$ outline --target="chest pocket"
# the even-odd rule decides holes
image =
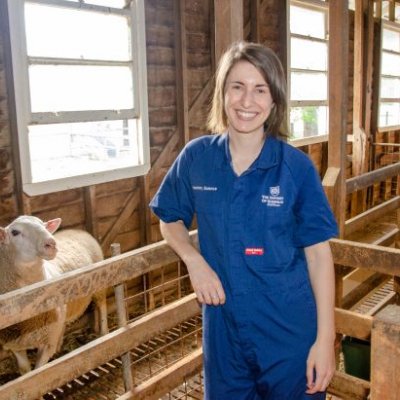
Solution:
[[[196,213],[209,214],[219,214],[221,211],[221,202],[222,204],[221,194],[216,190],[195,190],[194,193],[195,209]]]
[[[293,227],[294,219],[291,212],[277,207],[265,207],[258,212],[253,218],[249,218],[247,226],[245,229],[246,234],[245,243],[245,255],[246,262],[251,268],[261,272],[278,272],[285,268],[292,261],[295,251],[293,244]],[[263,249],[257,254],[246,254],[247,248]]]

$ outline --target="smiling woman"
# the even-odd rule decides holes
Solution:
[[[336,224],[323,190],[318,174],[307,156],[281,140],[285,133],[283,121],[286,109],[285,77],[279,59],[270,49],[255,43],[239,42],[232,45],[219,61],[209,126],[219,135],[208,135],[189,142],[173,164],[150,205],[160,221],[162,235],[185,263],[198,299],[203,305],[203,344],[206,400],[248,399],[322,400],[334,370],[334,270],[328,239],[337,234]],[[192,246],[188,233],[194,214],[197,218],[200,252]]]

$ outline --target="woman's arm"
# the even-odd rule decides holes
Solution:
[[[335,331],[334,317],[335,293],[335,281],[333,260],[328,240],[305,248],[305,252],[311,283],[316,301],[317,309],[317,338],[310,350],[307,362],[307,383],[308,389],[306,392],[310,394],[326,390],[335,370],[335,355],[334,351]],[[314,370],[316,375],[314,381]]]
[[[162,236],[183,261],[187,267],[193,288],[200,303],[217,305],[225,303],[225,294],[220,280],[215,272],[208,264],[203,257],[191,243],[188,231],[182,221],[167,223],[160,221],[160,228]]]

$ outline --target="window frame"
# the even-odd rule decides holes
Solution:
[[[326,106],[328,111],[327,130],[329,126],[329,94],[328,90],[329,74],[329,63],[327,62],[326,71],[294,68],[291,67],[291,44],[292,38],[295,38],[312,42],[323,43],[327,44],[327,50],[329,50],[329,28],[328,23],[329,19],[329,4],[324,0],[288,0],[288,25],[287,35],[288,39],[287,52],[288,68],[287,75],[288,117],[288,124],[290,127],[290,112],[293,107],[320,106]],[[291,100],[291,78],[292,72],[311,73],[322,73],[326,74],[327,80],[327,100]],[[293,33],[291,32],[290,21],[290,6],[294,6],[314,11],[324,12],[325,16],[325,39]],[[329,132],[323,135],[316,135],[300,138],[289,138],[290,143],[296,147],[311,144],[319,143],[328,141]]]
[[[400,50],[398,51],[384,49],[383,44],[383,34],[384,30],[388,30],[396,32],[399,36],[399,42],[400,40],[400,23],[384,20],[382,20],[381,35],[380,69],[379,86],[379,94],[378,117],[378,130],[396,129],[400,127],[400,123],[393,125],[380,125],[380,115],[381,105],[385,103],[400,103],[400,96],[397,98],[383,98],[381,94],[382,92],[382,79],[396,79],[400,81],[400,75],[390,75],[382,73],[383,54],[388,54],[395,55],[400,58]]]
[[[16,119],[23,191],[29,195],[36,195],[92,185],[146,174],[150,168],[150,149],[147,86],[145,24],[144,0],[132,0],[130,6],[126,8],[114,8],[64,0],[7,0],[9,17],[13,78],[16,113]],[[29,147],[28,126],[36,124],[67,123],[92,122],[131,119],[136,121],[138,144],[139,161],[138,165],[110,170],[89,173],[37,182],[33,182]],[[24,9],[26,3],[30,3],[117,15],[127,16],[131,21],[131,60],[127,61],[99,60],[84,60],[64,58],[28,57],[27,50]],[[133,81],[134,107],[130,109],[118,110],[92,110],[53,112],[38,112],[34,114],[31,110],[29,80],[29,63],[37,64],[88,65],[127,65],[132,66]]]

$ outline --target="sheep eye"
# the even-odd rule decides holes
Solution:
[[[21,232],[19,230],[13,229],[11,231],[12,236],[18,236]]]

